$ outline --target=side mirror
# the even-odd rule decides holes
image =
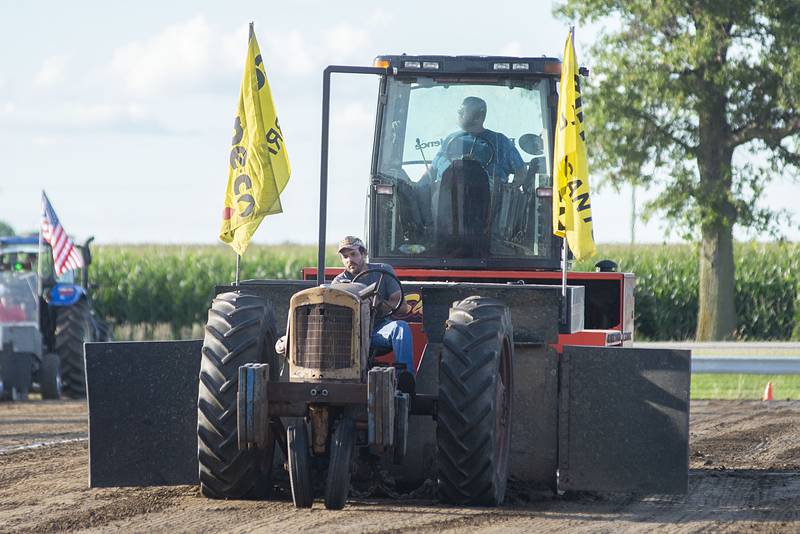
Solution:
[[[595,272],[617,272],[618,266],[616,262],[610,260],[604,259],[605,260],[598,261],[595,265]]]

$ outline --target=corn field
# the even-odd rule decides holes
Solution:
[[[233,282],[235,275],[235,256],[227,246],[144,245],[140,246],[96,246],[91,272],[97,311],[114,325],[117,339],[185,338],[199,336],[216,284]],[[607,245],[599,247],[596,257],[575,264],[575,270],[593,270],[593,264],[601,258],[618,262],[621,271],[635,272],[637,278],[636,299],[636,335],[639,340],[680,340],[693,338],[697,311],[697,251],[692,245]],[[743,340],[800,340],[800,243],[742,244],[735,249],[736,279],[736,303],[739,322],[737,337]],[[316,246],[286,244],[273,246],[251,246],[242,262],[241,279],[286,279],[299,278],[301,267],[316,265]],[[329,247],[326,257],[328,266],[340,266],[334,247]]]

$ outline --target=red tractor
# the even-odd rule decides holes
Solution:
[[[308,508],[321,493],[328,508],[342,508],[352,485],[389,477],[396,489],[410,490],[432,479],[440,499],[453,503],[496,505],[504,500],[508,478],[558,489],[647,493],[681,493],[687,490],[690,356],[686,351],[633,349],[633,275],[619,273],[606,261],[596,273],[570,273],[562,292],[560,267],[561,241],[552,234],[552,164],[560,61],[549,57],[379,56],[372,67],[328,67],[324,73],[318,269],[305,269],[299,280],[252,280],[217,288],[202,341],[86,345],[90,425],[90,483],[96,486],[200,482],[202,493],[215,499],[268,496],[274,472],[286,465],[294,504]],[[371,261],[392,264],[412,311],[406,318],[414,333],[415,389],[398,388],[393,355],[371,350],[369,332],[388,273],[375,283],[330,284],[336,270],[321,269],[325,262],[329,99],[332,73],[379,76],[380,81],[368,197],[368,242]],[[467,114],[483,112],[480,128],[471,127]],[[273,346],[282,337],[281,354]]]

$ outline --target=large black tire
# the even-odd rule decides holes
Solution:
[[[290,485],[294,505],[298,508],[312,508],[314,495],[311,472],[312,467],[308,441],[308,436],[305,423],[301,421],[296,425],[290,425],[287,429],[287,444]]]
[[[331,439],[330,450],[330,456],[325,488],[324,500],[326,508],[338,510],[344,507],[349,493],[354,435],[354,426],[352,418],[345,416],[339,422]]]
[[[60,360],[57,354],[51,353],[47,353],[42,356],[39,374],[39,381],[41,394],[43,399],[59,399],[61,396],[62,385],[60,367]]]
[[[86,393],[83,342],[94,341],[94,329],[90,309],[86,300],[82,299],[73,305],[68,307],[59,308],[56,314],[55,341],[55,351],[60,358],[61,366],[62,387],[64,392],[74,397],[84,397]]]
[[[511,433],[512,364],[513,360],[513,333],[509,310],[505,304],[495,299],[473,296],[454,304],[450,311],[444,338],[439,370],[437,441],[438,486],[440,498],[447,503],[493,506],[501,504],[504,498],[507,482]]]
[[[267,363],[275,367],[274,347],[276,334],[276,324],[273,310],[262,297],[240,290],[216,295],[208,314],[202,353],[198,399],[198,457],[201,494],[211,498],[263,498],[269,494],[271,467],[274,448],[239,450],[237,436],[238,368],[247,363]]]

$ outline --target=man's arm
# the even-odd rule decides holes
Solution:
[[[507,149],[508,147],[509,166],[514,175],[513,184],[516,186],[527,185],[528,177],[527,167],[519,152],[510,140],[508,140]]]
[[[528,178],[527,177],[527,170],[524,164],[522,166],[515,169],[514,174],[513,184],[518,185],[527,185]]]

